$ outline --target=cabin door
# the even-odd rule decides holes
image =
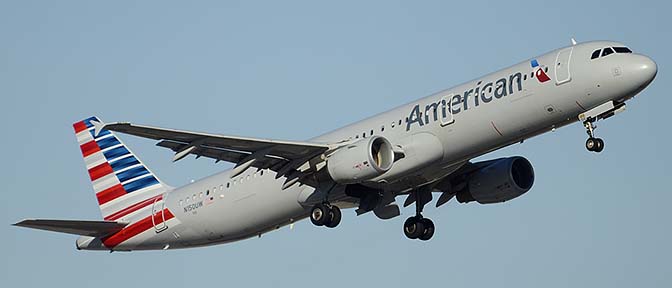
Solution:
[[[164,211],[165,206],[165,202],[160,197],[154,200],[152,207],[152,223],[156,232],[159,233],[167,229],[166,221]]]
[[[569,47],[560,51],[557,55],[555,63],[555,73],[556,85],[561,85],[567,83],[571,81],[570,66],[571,59],[573,47]]]

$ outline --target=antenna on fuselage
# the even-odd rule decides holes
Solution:
[[[571,41],[571,42],[573,46],[577,44],[577,42],[572,36]]]

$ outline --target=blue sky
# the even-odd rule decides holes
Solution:
[[[557,1],[553,3],[504,1],[268,1],[215,1],[211,2],[155,1],[1,1],[0,6],[0,81],[2,145],[1,189],[5,214],[0,240],[2,287],[73,286],[117,287],[172,286],[279,287],[317,285],[321,287],[447,285],[458,287],[569,287],[672,287],[670,211],[672,196],[668,183],[671,139],[667,116],[672,102],[664,84],[672,81],[666,69],[672,65],[669,5],[666,1]],[[584,151],[585,132],[578,123],[482,157],[525,156],[533,163],[538,177],[532,190],[514,201],[496,205],[450,203],[438,209],[428,208],[425,214],[437,223],[437,232],[431,242],[408,241],[402,234],[402,222],[414,212],[411,206],[395,219],[383,222],[372,215],[356,216],[352,210],[346,211],[338,230],[321,229],[305,221],[258,238],[222,246],[165,252],[101,253],[74,250],[74,236],[10,227],[11,223],[27,218],[100,219],[99,213],[70,124],[94,114],[107,121],[123,121],[226,134],[296,140],[305,139],[570,43],[571,36],[579,40],[621,40],[637,52],[651,56],[660,66],[655,82],[628,105],[628,111],[599,124],[598,135],[606,140],[606,149],[600,155]],[[232,165],[192,158],[171,164],[172,154],[147,140],[122,136],[126,143],[163,179],[175,187],[228,168]]]

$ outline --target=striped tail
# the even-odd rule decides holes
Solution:
[[[105,130],[95,131],[94,124],[101,123],[95,116],[73,124],[73,125],[98,202],[104,221],[117,221],[132,222],[139,217],[143,217],[151,214],[140,212],[150,208],[154,203],[162,200],[163,193],[171,189],[158,179],[111,131]]]

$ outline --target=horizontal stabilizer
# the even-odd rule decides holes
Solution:
[[[107,221],[93,221],[71,220],[59,220],[37,219],[27,219],[12,225],[23,227],[38,229],[57,232],[79,235],[85,236],[100,237],[115,233],[123,229],[128,223],[124,223]]]

